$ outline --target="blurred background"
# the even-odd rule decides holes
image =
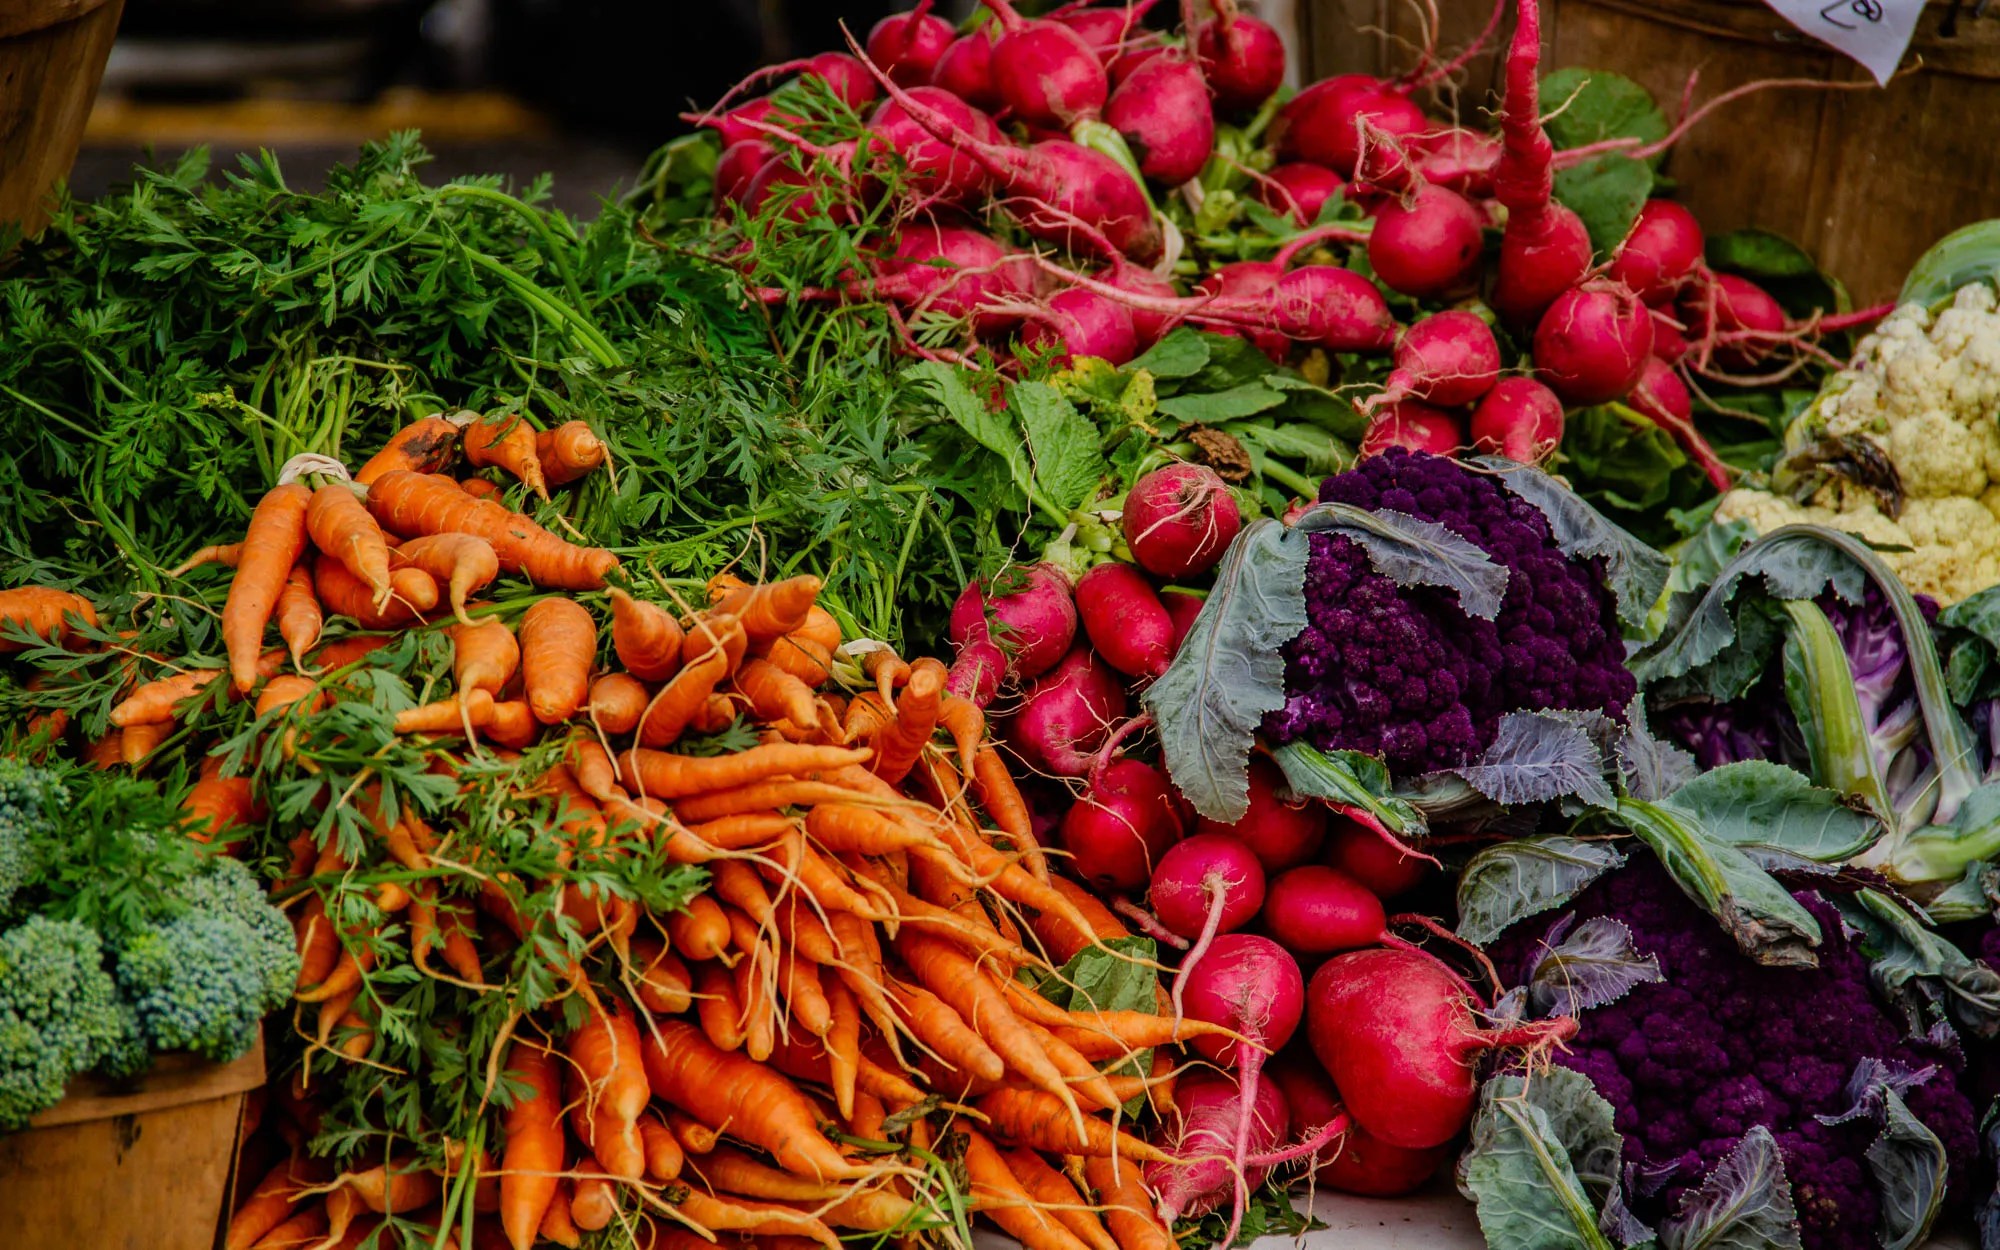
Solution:
[[[754,66],[841,47],[841,22],[861,36],[903,0],[444,0],[127,0],[69,184],[79,196],[94,196],[130,177],[131,164],[150,150],[166,159],[197,143],[211,146],[218,166],[233,165],[233,152],[271,148],[301,190],[361,142],[398,129],[418,128],[437,157],[434,179],[476,172],[507,174],[518,182],[551,171],[559,207],[586,214],[621,181],[628,184],[648,151],[688,127],[679,114],[708,104]],[[932,10],[954,20],[968,15],[978,0],[943,0]],[[1282,20],[1292,5],[1266,2],[1259,12]],[[1171,25],[1177,5],[1159,3],[1154,21]]]

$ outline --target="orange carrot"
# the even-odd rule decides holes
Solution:
[[[621,781],[629,790],[671,800],[739,786],[781,775],[810,773],[865,761],[869,754],[866,750],[784,743],[762,745],[729,755],[706,757],[683,756],[642,748],[628,749],[617,757]]]
[[[748,700],[751,711],[758,719],[768,721],[789,721],[803,729],[813,728],[817,717],[811,688],[765,659],[753,658],[744,662],[733,679],[733,688]]]
[[[562,1178],[559,1182],[544,1214],[539,1230],[540,1237],[571,1250],[578,1250],[582,1243],[581,1232],[574,1223],[571,1216],[572,1194],[570,1181]]]
[[[298,675],[280,675],[270,679],[256,702],[255,713],[259,718],[276,709],[288,708],[310,699],[306,714],[317,712],[325,706],[325,694],[313,679]]]
[[[668,1181],[679,1176],[685,1164],[685,1156],[679,1140],[665,1124],[656,1112],[649,1111],[640,1118],[639,1127],[646,1154],[648,1178],[655,1181]]]
[[[173,732],[174,728],[172,724],[150,723],[126,727],[119,731],[119,758],[122,763],[136,767],[151,755]]]
[[[617,793],[616,769],[601,743],[590,737],[578,737],[573,743],[567,756],[566,761],[579,789],[600,803],[609,800]]]
[[[792,827],[770,847],[769,856],[779,867],[761,869],[774,878],[790,877],[822,907],[869,919],[891,919],[846,881],[830,863],[807,845],[801,830]]]
[[[823,583],[814,575],[800,575],[767,585],[739,586],[711,599],[711,610],[738,616],[748,637],[754,645],[765,646],[803,626]]]
[[[557,1188],[558,1174],[563,1170],[565,1141],[562,1123],[561,1069],[555,1055],[522,1041],[514,1042],[507,1059],[509,1073],[525,1087],[503,1114],[506,1143],[501,1163],[500,1212],[502,1225],[514,1250],[530,1250]]]
[[[391,573],[391,597],[386,606],[377,610],[367,586],[335,560],[321,558],[313,564],[313,587],[319,602],[326,611],[351,618],[366,628],[376,630],[397,628],[416,619],[426,603],[434,607],[437,600],[436,584],[428,575],[414,568],[398,568]]]
[[[316,663],[319,671],[329,671],[339,669],[358,662],[368,655],[393,641],[390,637],[379,635],[350,635],[320,647],[311,657]]]
[[[504,572],[523,572],[539,586],[578,590],[600,589],[605,574],[618,565],[617,558],[605,549],[576,547],[547,532],[533,521],[488,500],[475,498],[415,473],[390,472],[371,485],[368,508],[387,529],[405,537],[451,532],[470,533],[485,539],[492,546]]]
[[[773,643],[764,658],[785,673],[797,679],[810,688],[817,688],[828,680],[831,672],[832,652],[818,643],[795,634],[789,634]]]
[[[477,467],[498,467],[527,485],[540,499],[548,500],[547,484],[537,450],[536,432],[523,417],[517,414],[509,416],[483,417],[468,424],[462,432],[462,444],[468,462]]]
[[[670,745],[702,713],[717,684],[727,677],[729,670],[727,653],[722,647],[710,647],[676,673],[673,678],[653,696],[639,722],[638,735],[641,743],[650,747]]]
[[[354,482],[364,485],[372,484],[389,472],[400,470],[421,474],[437,472],[448,466],[453,458],[460,435],[459,425],[440,415],[422,419],[397,431],[381,451],[369,459],[354,476]]]
[[[170,724],[175,720],[175,707],[184,700],[196,697],[216,678],[224,675],[223,670],[185,670],[144,684],[112,707],[108,723],[121,729],[137,725]]]
[[[1111,1157],[1114,1151],[1125,1159],[1143,1162],[1174,1161],[1167,1153],[1095,1117],[1083,1117],[1081,1130],[1066,1104],[1044,1090],[1002,1086],[978,1098],[977,1108],[990,1118],[994,1133],[1027,1146],[1051,1153]]]
[[[442,1194],[442,1180],[436,1173],[419,1167],[410,1158],[399,1158],[361,1171],[344,1173],[332,1182],[336,1189],[346,1188],[359,1198],[366,1209],[381,1214],[401,1213],[408,1215],[436,1200]]]
[[[243,552],[227,595],[221,619],[221,633],[229,659],[232,678],[239,693],[247,693],[255,683],[255,662],[262,649],[262,639],[290,571],[304,550],[307,541],[306,512],[312,493],[302,484],[295,482],[274,488],[261,499],[252,514],[244,542]]]
[[[898,984],[891,988],[891,996],[899,1003],[912,1032],[949,1064],[987,1081],[999,1081],[1006,1073],[1006,1062],[966,1022],[961,1015],[928,991],[916,986]]]
[[[848,1186],[791,1174],[761,1162],[742,1149],[719,1143],[715,1150],[703,1159],[701,1166],[702,1177],[709,1187],[721,1189],[733,1195],[765,1200],[816,1204],[840,1196],[848,1191]]]
[[[734,675],[748,652],[748,638],[739,618],[728,612],[717,609],[711,609],[692,618],[682,643],[682,662],[684,667],[703,657],[713,649],[720,648],[726,656],[724,676]]]
[[[714,1047],[700,1031],[678,1019],[656,1020],[654,1032],[643,1040],[645,1066],[654,1094],[714,1129],[723,1130],[771,1153],[786,1171],[826,1179],[850,1179],[868,1175],[870,1167],[848,1160],[818,1131],[818,1113],[800,1091],[770,1067]]]
[[[832,1026],[832,1009],[816,966],[792,950],[781,950],[777,957],[777,979],[778,987],[797,1022],[810,1034],[824,1038]]]
[[[717,897],[740,910],[760,927],[772,923],[775,915],[774,905],[762,881],[750,867],[741,860],[721,860],[713,866],[711,888]]]
[[[636,1181],[645,1175],[645,1153],[637,1122],[651,1096],[640,1054],[640,1033],[628,1009],[593,1010],[590,1019],[568,1037],[567,1053],[572,1065],[571,1129],[611,1175]]]
[[[671,614],[655,604],[635,599],[621,588],[613,587],[610,592],[613,619],[612,630],[614,649],[622,666],[634,676],[644,681],[657,682],[671,678],[680,667],[684,633]]]
[[[570,1215],[577,1228],[585,1232],[599,1231],[608,1226],[617,1215],[617,1200],[614,1188],[601,1165],[586,1160],[576,1168],[578,1175],[572,1179]]]
[[[169,577],[181,577],[195,568],[217,562],[233,569],[241,559],[242,543],[205,545],[196,551],[180,564],[167,571]]]
[[[496,483],[484,478],[475,477],[456,481],[456,486],[466,494],[475,498],[491,500],[498,502],[504,497],[504,490]]]
[[[334,481],[313,492],[306,510],[307,531],[322,555],[338,561],[369,587],[377,610],[386,605],[390,593],[388,549],[379,526],[349,484]]]
[[[26,586],[0,592],[0,624],[14,624],[47,641],[66,642],[73,631],[68,618],[72,616],[91,626],[98,624],[94,606],[80,595],[48,587]],[[0,637],[0,654],[10,654],[25,649],[23,644]]]
[[[687,1153],[691,1155],[704,1156],[712,1152],[718,1144],[717,1132],[702,1124],[686,1113],[672,1107],[666,1107],[662,1112],[663,1119]],[[651,1066],[649,1062],[648,1069],[650,1079]]]
[[[296,986],[301,990],[322,983],[332,972],[341,954],[340,940],[331,919],[325,914],[323,898],[314,893],[294,923],[301,963]]]
[[[552,486],[569,484],[604,463],[607,457],[606,447],[585,422],[573,419],[550,431],[541,431],[536,436],[536,451],[547,483]]]
[[[720,1050],[732,1052],[742,1049],[746,1039],[745,1013],[732,970],[714,962],[702,962],[693,969],[697,1016],[702,1032],[710,1043]]]
[[[410,539],[397,547],[389,560],[397,567],[414,567],[428,574],[438,583],[445,586],[454,614],[462,624],[469,626],[474,622],[465,610],[468,596],[491,583],[499,573],[499,561],[490,543],[474,534],[446,533]]]
[[[761,970],[768,964],[768,955],[739,959],[733,971],[737,998],[743,1014],[744,1053],[760,1063],[768,1059],[775,1044],[775,1005],[772,999],[770,987]]]
[[[197,840],[205,842],[237,828],[262,821],[266,814],[264,806],[257,800],[251,778],[244,776],[226,778],[216,776],[199,778],[182,800],[183,823]]]
[[[733,816],[764,812],[786,806],[808,806],[824,802],[849,802],[866,797],[853,790],[827,782],[780,779],[752,783],[731,788],[706,791],[675,801],[676,816],[691,825]]]
[[[884,855],[917,846],[939,846],[936,837],[907,827],[876,809],[845,803],[822,803],[814,806],[808,814],[807,831],[822,847],[837,852],[854,852],[867,855]]]
[[[395,714],[394,727],[395,733],[437,735],[456,734],[490,725],[495,704],[491,695],[483,689],[473,689],[432,703],[410,708]]]
[[[715,900],[705,895],[695,895],[681,911],[669,913],[664,919],[672,946],[690,959],[713,960],[726,949],[731,939],[727,917]]]
[[[1114,1110],[1126,1100],[1117,1095],[1109,1079],[1073,1047],[1023,1012],[1020,1016],[1022,1026],[1033,1038],[1078,1096],[1098,1110]],[[1019,1000],[1009,997],[1010,1007]]]
[[[303,655],[318,643],[323,623],[323,616],[310,571],[305,562],[292,566],[277,600],[275,616],[281,638],[285,641],[295,666],[303,668]]]
[[[595,625],[587,611],[573,600],[558,596],[539,600],[527,610],[519,626],[525,695],[537,719],[546,725],[559,723],[575,716],[589,698],[589,674],[596,650]]]
[[[980,972],[977,964],[952,944],[906,927],[897,934],[896,947],[923,986],[953,1008],[1010,1066],[1036,1085],[1061,1099],[1079,1125],[1083,1118],[1064,1076],[1000,994]]]
[[[321,1243],[329,1227],[324,1207],[316,1205],[301,1211],[268,1232],[253,1244],[253,1250],[302,1250],[306,1247]]]
[[[877,646],[862,652],[858,657],[858,664],[865,676],[876,684],[876,690],[885,705],[894,704],[895,690],[906,684],[911,673],[911,666],[892,649],[886,646]]]
[[[294,1154],[272,1168],[245,1197],[230,1218],[224,1242],[224,1250],[247,1250],[266,1235],[286,1222],[306,1196],[303,1191],[311,1185],[310,1166],[304,1158]]]
[[[1121,1250],[1108,1231],[1068,1179],[1051,1167],[1034,1151],[1017,1147],[1006,1152],[1003,1157],[1008,1167],[1045,1213],[1052,1216],[1091,1250]]]
[[[828,1250],[843,1250],[842,1244],[832,1230],[816,1217],[778,1204],[723,1194],[712,1194],[691,1187],[674,1204],[681,1214],[697,1226],[720,1232],[736,1231],[754,1234],[759,1243],[788,1234],[807,1236]]]
[[[512,631],[502,622],[490,618],[468,625],[454,625],[446,631],[454,646],[454,682],[460,691],[483,690],[497,696],[517,670],[521,657],[519,645]]]
[[[1155,1216],[1152,1196],[1145,1187],[1139,1169],[1105,1156],[1086,1155],[1082,1158],[1086,1180],[1096,1192],[1097,1201],[1103,1208],[1103,1220],[1121,1250],[1180,1250],[1169,1229]]]
[[[1040,912],[1032,921],[1033,931],[1047,951],[1052,962],[1061,965],[1092,944],[1092,937],[1103,942],[1132,935],[1115,914],[1082,887],[1062,877],[1054,877],[1050,883],[1052,888],[1070,904],[1070,912],[1053,909]],[[1087,922],[1087,929],[1078,925],[1071,913]]]
[[[936,724],[951,736],[958,752],[960,772],[976,778],[977,755],[985,740],[986,725],[984,712],[978,705],[967,699],[947,693],[940,701]]]
[[[484,728],[486,737],[496,745],[517,750],[522,749],[533,743],[542,728],[525,700],[495,702],[490,720]]]
[[[852,1121],[857,1103],[857,1079],[860,1056],[860,1012],[852,991],[838,976],[822,978],[821,983],[828,1003],[831,1021],[824,1038],[829,1070],[829,1083],[842,1116]]]
[[[961,1128],[966,1141],[964,1163],[973,1205],[1030,1250],[1091,1250],[1051,1214],[1040,1209],[1033,1197],[1015,1176],[993,1144],[977,1131]]]
[[[618,735],[630,732],[638,723],[651,697],[644,684],[628,673],[614,672],[600,675],[589,685],[588,708],[592,719],[599,729],[608,734]]]
[[[658,939],[651,936],[633,936],[629,948],[635,967],[636,996],[646,1009],[657,1014],[676,1015],[686,1010],[691,1003],[692,976],[680,958]]]

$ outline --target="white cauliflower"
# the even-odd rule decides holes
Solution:
[[[1901,306],[1860,342],[1851,366],[1827,382],[1813,408],[1796,422],[1787,442],[1801,464],[1827,469],[1818,479],[1801,476],[1796,467],[1780,465],[1778,481],[1819,481],[1803,505],[1767,491],[1744,488],[1730,491],[1717,507],[1717,520],[1746,520],[1761,532],[1789,523],[1814,523],[1854,533],[1882,546],[1908,546],[1908,552],[1885,551],[1882,556],[1912,589],[1949,604],[2000,582],[2000,314],[1994,286],[1976,281],[1958,289],[1950,306],[1934,316],[1921,303]],[[1885,514],[1883,493],[1833,475],[1821,462],[1823,447],[1843,448],[1850,460],[1858,443],[1870,444],[1897,472],[1901,510],[1895,518]]]

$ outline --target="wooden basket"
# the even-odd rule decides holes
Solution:
[[[35,233],[46,221],[45,201],[55,182],[66,177],[73,165],[124,7],[124,0],[0,0],[0,224],[18,224],[25,235]]]
[[[1926,8],[1901,76],[1885,89],[1830,91],[1772,89],[1735,102],[1691,132],[1675,149],[1664,171],[1679,181],[1677,194],[1713,233],[1755,226],[1780,233],[1803,245],[1865,305],[1894,298],[1909,266],[1939,237],[1970,222],[2000,215],[2000,145],[1991,141],[1990,120],[2000,116],[2000,6],[1981,19],[1972,7],[1933,3]],[[1757,0],[1542,0],[1545,70],[1574,66],[1613,70],[1643,83],[1673,116],[1691,72],[1700,71],[1696,102],[1751,81],[1773,77],[1868,82],[1868,72],[1824,45],[1807,39]],[[1348,72],[1387,73],[1407,69],[1418,34],[1410,0],[1315,0],[1306,11],[1304,39],[1312,77]],[[1511,37],[1511,14],[1497,39],[1471,65],[1458,113],[1470,125],[1483,127],[1497,77],[1497,50]],[[1491,13],[1490,0],[1437,0],[1443,15],[1440,50],[1467,47]]]
[[[118,1086],[89,1075],[72,1082],[65,1099],[36,1118],[28,1130],[0,1137],[0,1211],[8,1216],[4,1245],[14,1250],[210,1250],[228,1194],[245,1094],[265,1082],[262,1043],[236,1062],[220,1066],[185,1055],[161,1056],[146,1076]]]

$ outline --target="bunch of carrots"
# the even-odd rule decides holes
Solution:
[[[537,498],[594,467],[588,431],[534,432],[465,416],[417,421],[356,472],[317,462],[264,496],[239,544],[205,549],[182,570],[233,565],[219,626],[226,668],[125,655],[172,671],[122,689],[104,734],[79,748],[98,766],[143,765],[169,740],[200,758],[184,800],[191,835],[276,866],[273,894],[294,915],[301,960],[290,1039],[302,1062],[255,1108],[225,1244],[232,1248],[579,1245],[584,1233],[618,1227],[638,1246],[837,1245],[844,1232],[966,1242],[966,1212],[978,1211],[1034,1250],[1171,1250],[1139,1165],[1168,1157],[1130,1130],[1125,1107],[1171,1107],[1175,1045],[1219,1027],[1152,1011],[1063,1009],[1024,983],[1128,933],[1089,893],[1049,873],[1026,806],[975,705],[944,692],[945,665],[847,641],[809,575],[761,585],[715,576],[691,604],[652,594],[607,551],[573,544],[504,504],[496,482],[448,474],[456,459],[501,469]],[[337,1164],[314,1147],[356,1133],[352,1108],[333,1115],[330,1089],[365,1090],[398,1070],[385,1057],[414,1027],[483,1040],[483,1063],[456,1074],[472,1113],[430,1138],[386,1126],[386,1108],[366,1108],[371,1155]],[[0,593],[0,645],[119,649],[82,596],[33,586]],[[385,738],[361,740],[389,661],[429,645],[449,649],[449,687],[386,713]],[[412,983],[465,1008],[465,1020],[400,1021],[389,1003]],[[683,887],[663,906],[620,881],[655,860]],[[515,859],[473,834],[477,810],[528,832]],[[246,726],[232,738],[204,736],[210,723]]]

